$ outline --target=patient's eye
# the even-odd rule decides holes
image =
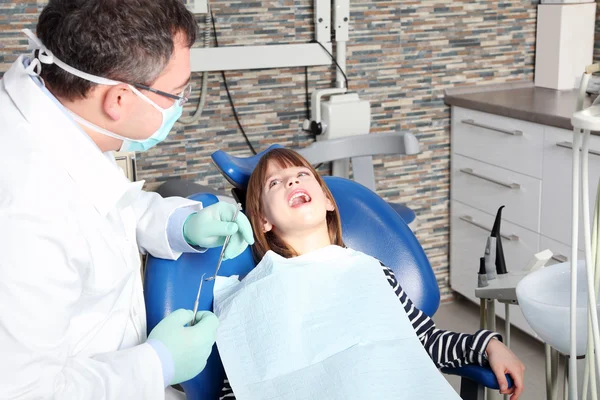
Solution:
[[[310,173],[306,171],[300,171],[297,176],[299,177],[304,176],[310,176]]]
[[[280,180],[278,179],[274,179],[270,181],[268,185],[269,189],[276,185],[276,184],[280,183]]]

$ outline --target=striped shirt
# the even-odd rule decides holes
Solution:
[[[434,321],[415,306],[399,284],[392,270],[382,263],[383,271],[389,283],[398,297],[406,312],[418,338],[434,363],[438,368],[449,367],[459,367],[469,364],[485,365],[487,363],[486,348],[490,340],[494,338],[501,340],[501,336],[497,333],[486,330],[480,330],[473,334],[466,334],[447,331],[436,328]],[[235,396],[227,379],[225,379],[223,388],[219,400],[233,400]]]

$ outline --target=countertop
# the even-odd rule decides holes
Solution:
[[[576,108],[578,89],[560,91],[546,88],[535,87],[532,82],[519,82],[493,85],[464,87],[445,90],[445,100],[446,104],[508,117],[561,128],[569,130],[573,129],[570,120]],[[588,95],[584,102],[584,108],[590,106],[594,98]],[[600,131],[592,133],[600,135]]]

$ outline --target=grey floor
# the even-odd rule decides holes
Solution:
[[[521,360],[525,366],[525,387],[521,399],[526,400],[546,400],[545,377],[545,358],[544,347],[542,343],[519,330],[513,327],[511,331],[511,349]],[[467,333],[475,332],[479,327],[479,310],[478,306],[460,296],[455,302],[441,305],[434,318],[437,328]],[[460,378],[453,376],[445,376],[458,393],[460,385]],[[504,321],[498,318],[497,325],[497,331],[504,335]],[[563,368],[559,372],[560,385],[558,393],[562,393]],[[499,400],[503,396],[494,396]]]

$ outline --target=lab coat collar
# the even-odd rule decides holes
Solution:
[[[95,144],[63,110],[34,82],[23,64],[25,56],[20,56],[2,78],[7,92],[22,115],[33,127],[36,140],[42,142],[49,155],[60,163],[101,215],[105,215],[116,206],[123,207],[134,201],[145,181],[131,183],[117,166],[111,153],[103,153]]]

